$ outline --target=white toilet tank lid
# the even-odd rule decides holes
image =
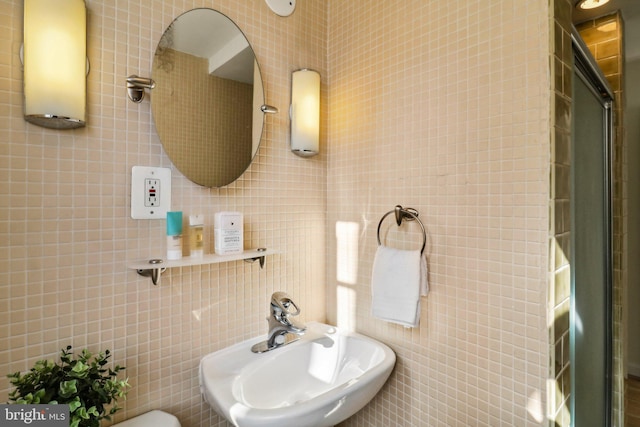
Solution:
[[[157,427],[161,426],[164,427],[180,427],[180,424],[178,420],[175,416],[159,410],[154,410],[116,424],[112,427]]]

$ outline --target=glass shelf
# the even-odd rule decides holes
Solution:
[[[265,256],[278,253],[277,251],[265,248],[252,249],[246,250],[238,254],[224,255],[208,254],[200,258],[183,257],[182,259],[178,260],[155,259],[138,261],[129,265],[128,268],[136,270],[141,275],[147,277],[151,277],[153,284],[156,285],[161,274],[166,268],[184,267],[229,262],[241,260],[252,262],[258,260],[261,268],[265,266]]]

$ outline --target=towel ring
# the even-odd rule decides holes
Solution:
[[[426,231],[424,225],[418,217],[419,214],[418,211],[412,208],[404,208],[400,205],[396,205],[394,209],[390,211],[383,215],[378,225],[377,232],[377,236],[378,246],[382,245],[380,237],[380,232],[381,226],[386,217],[394,212],[397,225],[400,226],[403,220],[411,221],[416,220],[420,226],[422,230],[423,236],[423,242],[421,250],[421,255],[423,255],[426,244]]]

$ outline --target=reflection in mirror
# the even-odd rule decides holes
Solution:
[[[189,11],[175,19],[162,36],[155,53],[152,71],[152,77],[156,84],[152,97],[151,105],[155,124],[164,148],[174,165],[190,180],[205,187],[222,187],[236,180],[248,167],[258,148],[262,131],[264,115],[259,108],[265,103],[260,72],[252,49],[242,32],[228,17],[214,10],[203,8]]]

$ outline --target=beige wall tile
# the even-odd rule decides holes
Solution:
[[[0,333],[0,373],[27,369],[37,358],[55,357],[59,348],[71,343],[77,348],[112,349],[116,362],[126,365],[133,388],[117,421],[157,407],[177,415],[185,427],[227,424],[202,402],[197,385],[197,364],[202,355],[266,331],[267,300],[273,290],[287,290],[303,309],[303,320],[325,320],[359,330],[390,344],[398,354],[397,368],[378,398],[345,425],[540,425],[547,408],[546,384],[551,350],[547,310],[549,264],[550,118],[549,4],[544,0],[529,2],[516,12],[510,0],[453,2],[303,1],[289,19],[273,15],[262,0],[199,2],[147,0],[114,4],[89,0],[89,126],[72,132],[44,130],[22,120],[22,77],[18,58],[22,5],[0,0],[0,24],[11,29],[10,55],[0,68],[0,86],[7,94],[0,139],[0,246],[6,254],[0,268],[0,312],[10,327]],[[209,238],[215,211],[234,209],[245,212],[246,246],[269,246],[282,252],[268,259],[264,271],[242,262],[169,270],[157,288],[125,267],[131,260],[163,256],[164,222],[132,220],[129,216],[130,171],[133,164],[172,167],[155,132],[149,103],[133,104],[125,98],[124,80],[128,74],[150,72],[154,46],[171,20],[192,7],[215,7],[236,21],[252,43],[263,73],[267,100],[282,112],[267,118],[266,132],[255,162],[239,180],[223,189],[205,189],[189,182],[174,168],[173,209],[205,214]],[[407,330],[375,320],[370,315],[370,275],[379,218],[397,203],[418,209],[427,229],[431,293],[422,300],[421,328]],[[291,70],[303,67],[316,68],[323,77],[323,136],[320,156],[302,160],[289,153],[287,112]],[[422,239],[413,224],[390,232],[386,243],[413,248]],[[341,243],[358,250],[358,254],[338,259]],[[557,57],[566,56],[566,40],[559,40]],[[0,375],[0,393],[7,394],[8,381]],[[565,358],[561,341],[558,357]]]
[[[380,396],[345,425],[536,425],[535,416],[544,418],[549,335],[546,322],[547,242],[549,185],[549,54],[547,2],[533,2],[517,13],[505,2],[429,2],[363,2],[349,8],[342,2],[331,2],[329,20],[330,120],[328,176],[327,275],[328,321],[343,323],[389,343],[398,354],[398,366]],[[427,251],[431,292],[422,299],[421,327],[409,330],[371,318],[370,283],[378,220],[396,204],[417,208],[429,232]],[[339,253],[344,239],[353,239],[359,250],[356,281],[343,280]],[[419,246],[419,228],[414,224],[403,225],[399,232],[392,221],[386,244],[408,248]],[[339,225],[347,223],[361,231],[356,237],[333,232]]]
[[[22,73],[18,54],[22,38],[22,2],[0,1],[0,21],[4,32],[0,74],[2,88],[0,146],[0,251],[3,255],[0,289],[0,400],[6,401],[9,388],[6,373],[28,369],[36,359],[57,357],[59,349],[71,343],[75,348],[110,349],[116,362],[126,366],[132,388],[117,421],[157,407],[176,414],[185,427],[227,424],[202,401],[197,384],[197,367],[201,356],[230,344],[266,332],[269,294],[276,290],[288,291],[302,308],[304,320],[325,320],[323,247],[326,204],[326,154],[302,161],[289,151],[287,113],[291,70],[305,66],[319,70],[326,86],[326,49],[327,13],[325,1],[312,0],[299,3],[295,14],[287,20],[274,15],[262,0],[201,2],[145,0],[114,3],[88,0],[88,55],[92,66],[88,79],[88,127],[68,132],[42,129],[26,123],[22,117]],[[233,19],[243,30],[256,51],[262,70],[268,102],[280,108],[281,114],[267,117],[266,133],[254,164],[238,181],[222,189],[205,189],[186,180],[167,158],[154,128],[149,101],[136,105],[126,98],[125,79],[129,74],[150,75],[154,49],[163,32],[176,16],[194,7],[213,7]],[[172,167],[173,171],[173,209],[206,215],[207,252],[212,250],[213,213],[223,210],[241,210],[245,215],[245,247],[267,246],[281,252],[269,258],[265,269],[244,262],[169,270],[157,288],[126,266],[134,260],[164,256],[165,221],[131,220],[129,211],[130,173],[133,165]]]

